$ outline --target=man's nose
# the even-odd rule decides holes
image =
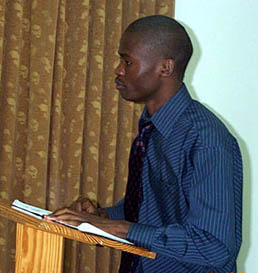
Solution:
[[[125,70],[123,65],[121,61],[120,61],[118,65],[115,69],[115,71],[114,71],[117,76],[124,76],[125,74]]]

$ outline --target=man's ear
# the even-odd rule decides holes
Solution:
[[[174,72],[175,68],[175,61],[172,59],[166,59],[162,61],[161,68],[160,73],[161,71],[161,76],[164,77],[171,77]]]

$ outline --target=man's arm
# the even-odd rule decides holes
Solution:
[[[158,227],[133,223],[130,227],[127,238],[138,245],[158,253],[178,260],[187,263],[220,267],[227,263],[232,257],[236,257],[239,250],[241,238],[241,217],[242,187],[242,171],[241,156],[238,146],[235,141],[231,147],[217,147],[201,149],[195,153],[193,160],[194,172],[188,199],[189,205],[189,211],[186,221],[182,224],[174,224]]]
[[[87,222],[109,233],[124,239],[126,238],[130,225],[130,223],[124,220],[114,220],[97,215],[81,212],[76,211],[70,208],[63,208],[56,211],[52,214],[44,217],[50,221],[55,221],[59,223],[72,225],[77,226],[83,223]]]
[[[122,238],[126,238],[130,225],[130,223],[123,220],[124,216],[123,209],[123,200],[119,201],[117,205],[113,207],[105,208],[96,208],[92,202],[87,198],[79,198],[69,207],[62,208],[56,211],[52,214],[45,217],[48,221],[56,221],[61,223],[73,225],[77,226],[84,222],[88,222],[105,231],[114,235]]]

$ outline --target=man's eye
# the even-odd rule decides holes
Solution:
[[[133,63],[127,60],[125,60],[125,62],[127,65],[131,65]]]

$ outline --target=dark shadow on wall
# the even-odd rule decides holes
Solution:
[[[191,95],[194,99],[198,100],[197,94],[196,93],[192,84],[194,75],[202,54],[202,50],[199,43],[197,38],[195,35],[193,30],[188,26],[184,23],[179,20],[178,20],[185,28],[191,39],[193,46],[193,54],[187,68],[185,75],[184,81]]]
[[[251,238],[250,237],[252,224],[251,221],[251,191],[252,187],[251,182],[251,172],[252,168],[250,154],[247,146],[245,142],[229,122],[223,117],[208,105],[204,105],[217,116],[226,126],[229,130],[235,137],[238,141],[241,150],[243,162],[243,174],[244,178],[243,189],[243,221],[242,225],[243,229],[242,232],[243,236],[243,240],[237,262],[238,266],[238,272],[245,272],[245,262],[248,255],[251,242]],[[202,49],[199,42],[192,29],[184,23],[179,21],[185,28],[190,36],[193,44],[194,49],[194,53],[189,64],[186,72],[184,81],[192,97],[197,100],[200,101],[195,90],[194,91],[193,80],[194,74],[202,55]]]

